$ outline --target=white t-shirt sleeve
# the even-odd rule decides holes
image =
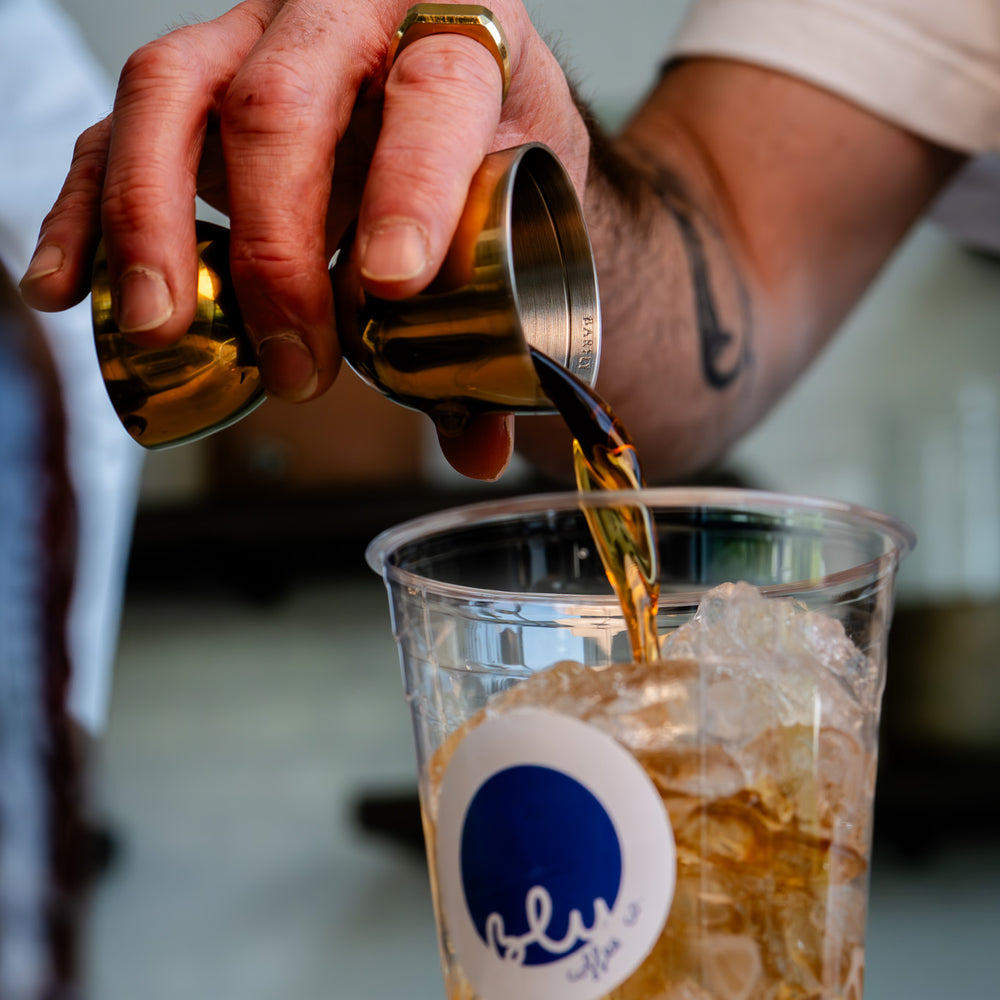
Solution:
[[[814,83],[932,141],[970,154],[1000,150],[1000,0],[696,0],[672,45],[672,56],[722,56],[764,65]]]

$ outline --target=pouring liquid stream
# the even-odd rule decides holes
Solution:
[[[649,510],[639,502],[633,505],[584,506],[584,514],[608,578],[622,606],[634,660],[643,663],[659,659],[659,639],[656,625],[659,590],[659,564],[655,530]],[[622,422],[593,390],[537,349],[530,347],[530,355],[542,389],[563,418],[573,436],[574,472],[580,493],[613,490],[638,490],[645,485],[637,450]]]

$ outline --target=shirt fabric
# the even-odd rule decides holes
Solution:
[[[136,503],[143,451],[121,427],[107,396],[96,359],[88,301],[66,312],[38,315],[59,373],[67,422],[68,462],[76,500],[79,531],[77,570],[67,626],[72,670],[68,701],[69,712],[89,731],[99,731],[105,719],[113,660],[116,654],[123,586]],[[84,43],[74,22],[50,0],[0,0],[0,211],[0,260],[15,278],[25,271],[43,218],[57,196],[69,166],[78,134],[110,112],[114,89]]]
[[[995,0],[715,0],[696,0],[674,43],[674,54],[725,56],[768,66],[828,89],[936,143],[971,154],[1000,150],[1000,4]]]
[[[671,55],[727,57],[775,69],[824,88],[932,142],[970,155],[973,159],[942,196],[931,215],[963,242],[987,251],[1000,252],[1000,0],[695,0],[671,47]]]

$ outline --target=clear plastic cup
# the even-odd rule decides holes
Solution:
[[[879,514],[838,502],[739,490],[662,488],[639,494],[655,523],[660,555],[662,660],[633,665],[622,615],[588,532],[582,506],[635,503],[636,494],[555,494],[477,504],[414,520],[381,534],[368,549],[368,563],[385,578],[416,742],[421,800],[447,1000],[743,1000],[803,997],[860,999],[878,720],[895,571],[915,540],[907,526]]]

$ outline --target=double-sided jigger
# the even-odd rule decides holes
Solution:
[[[427,412],[445,433],[458,431],[472,415],[484,412],[552,413],[535,375],[527,347],[540,349],[591,386],[596,378],[601,341],[599,298],[593,256],[580,203],[564,167],[547,146],[528,144],[488,155],[472,181],[462,216],[441,270],[425,292],[403,300],[379,299],[362,291],[346,244],[331,272],[337,304],[338,332],[346,361],[369,384],[401,404]],[[98,358],[111,400],[124,426],[141,445],[155,449],[195,440],[236,422],[264,400],[263,385],[230,280],[227,229],[198,222],[198,302],[195,322],[178,343],[151,348],[132,343],[114,324],[106,257],[100,249],[94,266],[92,308]]]

